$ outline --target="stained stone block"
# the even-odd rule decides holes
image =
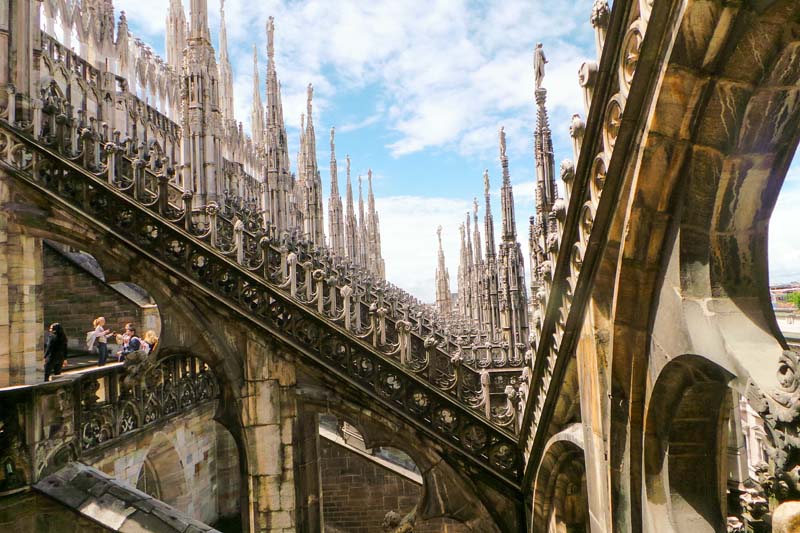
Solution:
[[[279,425],[251,427],[246,430],[248,435],[247,441],[252,450],[250,456],[254,458],[250,466],[251,475],[277,475],[281,473],[282,467],[280,436]]]
[[[293,526],[293,521],[292,517],[290,513],[286,511],[278,511],[270,514],[270,524],[273,529],[278,528],[288,528]]]
[[[281,483],[280,476],[262,476],[258,478],[258,494],[259,510],[263,512],[281,509]]]

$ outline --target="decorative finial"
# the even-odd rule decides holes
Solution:
[[[335,127],[331,127],[330,134],[330,141],[331,153],[335,152],[334,151],[335,141]]]
[[[442,227],[440,224],[437,228],[437,233],[439,245],[440,250],[442,247]]]
[[[504,130],[504,127],[501,126],[499,132],[499,139],[500,157],[505,159],[506,155],[506,138]]]
[[[488,169],[485,169],[483,177],[484,179],[484,186],[485,196],[489,197],[490,191],[489,173]]]
[[[477,217],[479,207],[477,199],[477,197],[474,197],[473,200],[473,211],[475,216]]]
[[[309,122],[310,122],[312,110],[313,88],[312,84],[310,82],[307,87],[307,112],[309,116]]]
[[[346,156],[346,170],[347,178],[349,181],[350,177],[350,164],[351,166],[350,157],[348,153]]]

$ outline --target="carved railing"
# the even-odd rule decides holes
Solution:
[[[21,124],[26,130],[1,121],[0,164],[13,175],[118,236],[164,269],[179,273],[187,282],[222,302],[335,373],[384,401],[403,415],[509,483],[515,483],[521,469],[513,432],[516,428],[517,392],[506,375],[468,368],[460,351],[448,352],[440,346],[432,328],[403,319],[409,313],[406,303],[385,298],[387,289],[355,271],[332,262],[324,252],[284,236],[271,235],[263,230],[248,231],[240,220],[226,218],[215,204],[192,210],[190,193],[179,190],[158,155],[100,131],[95,121],[86,122],[63,116],[69,111],[51,91],[40,123]]]
[[[34,483],[44,475],[69,461],[96,458],[102,449],[136,433],[158,427],[166,421],[218,398],[218,385],[212,371],[200,360],[190,355],[173,355],[158,361],[142,352],[134,352],[123,365],[116,364],[81,372],[64,374],[57,380],[24,387],[14,387],[0,392],[0,464],[3,474],[0,478],[0,493],[13,490]]]
[[[42,140],[55,140],[59,153],[83,154],[82,166],[94,170],[105,167],[110,179],[123,188],[133,185],[147,188],[146,202],[155,202],[159,174],[171,172],[178,158],[181,129],[179,125],[129,91],[127,80],[110,72],[101,71],[46,33],[42,32],[42,68],[54,83],[45,84],[34,120],[38,124],[30,131],[41,134]],[[242,253],[257,252],[258,239],[263,236],[278,238],[292,250],[302,249],[313,257],[313,269],[323,269],[325,277],[345,280],[352,288],[354,320],[358,321],[356,307],[369,308],[374,305],[391,321],[410,322],[410,335],[418,338],[416,343],[431,342],[448,358],[458,357],[465,366],[475,369],[490,368],[521,368],[524,362],[519,355],[524,349],[512,350],[507,344],[491,341],[484,333],[464,328],[452,331],[447,322],[432,308],[400,288],[384,280],[376,278],[362,268],[332,254],[324,248],[313,250],[296,235],[277,235],[274,227],[264,220],[260,198],[262,185],[240,163],[223,159],[218,171],[222,172],[224,188],[222,204],[217,206],[218,235],[224,240],[234,237],[233,227],[238,219],[244,226],[243,238],[250,247]],[[180,172],[169,174],[169,204],[178,211],[185,208]],[[103,151],[117,150],[112,164],[106,164]],[[135,183],[131,164],[140,165],[139,182]],[[196,207],[195,218],[202,219],[205,209]],[[85,139],[93,141],[88,150],[83,147]],[[60,125],[63,133],[54,137],[54,132]]]
[[[79,378],[80,402],[76,404],[81,449],[88,450],[216,398],[218,393],[218,386],[212,373],[202,361],[190,356],[173,356],[156,363],[148,362],[142,351],[127,359],[123,371],[94,372],[83,375]]]
[[[573,140],[574,160],[565,160],[561,165],[561,176],[565,186],[566,205],[553,212],[557,229],[552,241],[547,243],[547,254],[538,276],[538,290],[534,297],[535,311],[531,334],[534,359],[530,381],[530,395],[523,414],[521,434],[526,462],[532,453],[539,454],[547,439],[547,420],[554,408],[559,386],[550,388],[553,383],[559,384],[574,349],[584,306],[572,307],[573,299],[580,301],[590,291],[594,263],[599,256],[597,244],[606,233],[604,228],[596,232],[595,221],[598,213],[611,208],[613,195],[603,202],[608,170],[616,156],[617,164],[627,156],[622,150],[614,150],[636,69],[652,6],[650,0],[636,0],[614,4],[613,12],[605,0],[594,2],[591,19],[595,31],[599,64],[592,61],[583,64],[578,72],[589,120],[585,124],[576,113],[570,125],[570,134]],[[611,173],[614,187],[621,181],[621,172]]]

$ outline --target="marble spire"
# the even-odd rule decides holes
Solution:
[[[351,179],[351,163],[350,156],[346,155],[346,203],[345,226],[345,236],[346,254],[352,263],[359,263],[359,238],[358,223],[355,212]]]
[[[187,35],[187,22],[183,6],[181,0],[170,0],[166,24],[166,47],[167,63],[177,72],[181,72],[183,65],[183,54],[186,47]]]
[[[330,195],[328,204],[329,240],[329,246],[333,253],[340,257],[346,257],[344,226],[341,198],[338,187],[338,174],[337,163],[335,155],[335,128],[332,127],[330,134],[330,148],[331,152],[330,165],[330,177],[331,181],[330,190]]]
[[[220,0],[220,17],[219,40],[219,65],[218,63],[220,82],[219,88],[220,94],[220,110],[224,120],[229,122],[234,121],[233,88],[232,68],[229,59],[228,52],[227,33],[224,6],[225,0]]]
[[[439,312],[445,316],[449,316],[452,311],[452,296],[450,290],[450,286],[449,273],[445,264],[445,257],[442,245],[442,227],[438,226],[437,230],[438,246],[438,255],[437,268],[435,273],[436,293],[436,306]]]
[[[258,148],[263,147],[264,143],[264,111],[262,103],[259,76],[258,53],[255,44],[253,47],[253,93],[251,109],[251,121],[252,137],[253,141]]]

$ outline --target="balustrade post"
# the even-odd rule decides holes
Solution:
[[[132,162],[133,180],[133,198],[138,200],[143,198],[144,186],[144,178],[143,180],[144,173],[143,169],[145,165],[145,162],[137,156]]]
[[[42,126],[42,101],[38,98],[32,98],[31,104],[33,109],[32,130],[32,134],[33,138],[38,140],[41,136]]]
[[[487,419],[491,421],[491,403],[490,388],[491,376],[488,370],[484,368],[481,370],[480,377],[481,390],[484,406],[484,413]]]
[[[183,205],[183,215],[184,227],[187,232],[191,233],[192,227],[192,201],[193,195],[191,191],[185,191],[181,197]]]
[[[350,309],[351,305],[351,298],[353,293],[353,289],[350,285],[346,285],[340,289],[343,300],[344,323],[347,330],[351,331],[351,313]]]
[[[263,272],[262,274],[265,281],[270,281],[270,258],[271,252],[270,241],[268,237],[262,236],[259,241],[259,245],[261,250],[262,255],[261,257],[263,268]]]
[[[163,173],[158,176],[158,202],[159,212],[162,216],[166,216],[168,212],[169,202],[169,190],[168,192],[169,177]]]
[[[378,332],[377,309],[377,305],[373,303],[370,305],[369,310],[370,326],[373,346],[377,348],[378,342]]]
[[[353,308],[354,308],[355,329],[359,332],[362,328],[362,302],[363,290],[359,288],[354,291],[355,296]]]
[[[115,130],[112,134],[112,140],[106,143],[105,147],[107,154],[108,183],[112,185],[116,184],[118,165],[118,160],[120,157],[120,139],[121,133]]]
[[[380,335],[379,340],[380,346],[386,346],[386,319],[387,309],[384,307],[380,307],[377,309],[377,313]]]
[[[82,164],[85,169],[90,170],[91,168],[91,162],[92,156],[91,152],[92,140],[92,136],[91,131],[87,128],[80,128],[80,137],[82,148]]]
[[[401,320],[396,323],[396,328],[398,335],[399,352],[401,365],[408,366],[410,353],[410,332],[411,324],[405,320]]]
[[[309,260],[300,264],[303,269],[304,277],[305,295],[306,302],[311,302],[313,297],[312,269],[313,262]],[[319,294],[320,299],[322,299],[322,293]]]
[[[318,269],[313,272],[313,277],[315,284],[315,293],[314,297],[317,303],[317,310],[320,314],[324,314],[324,290],[325,274],[323,270]]]
[[[338,278],[336,274],[332,274],[327,280],[328,285],[329,289],[329,296],[330,316],[335,318],[337,307],[337,288]]]
[[[209,220],[209,240],[212,247],[217,248],[217,222],[218,208],[217,204],[212,202],[206,206],[205,210]]]
[[[462,369],[463,358],[459,349],[458,348],[450,360],[450,362],[454,369],[454,375],[456,390],[456,396],[459,400],[463,400],[463,367]]]
[[[90,142],[92,149],[91,158],[92,156],[92,165],[91,170],[96,170],[100,168],[100,139],[99,130],[97,126],[97,119],[94,117],[90,117]]]
[[[296,275],[296,269],[298,260],[297,255],[293,251],[287,255],[286,261],[288,266],[288,277],[290,292],[291,297],[296,297],[297,284]]]
[[[244,264],[244,241],[243,236],[244,225],[241,220],[237,219],[234,223],[233,227],[234,237],[234,241],[236,249],[236,261],[240,264]]]
[[[6,87],[8,107],[7,108],[7,115],[8,121],[11,125],[15,125],[16,121],[16,92],[15,88],[13,84],[8,84]]]

